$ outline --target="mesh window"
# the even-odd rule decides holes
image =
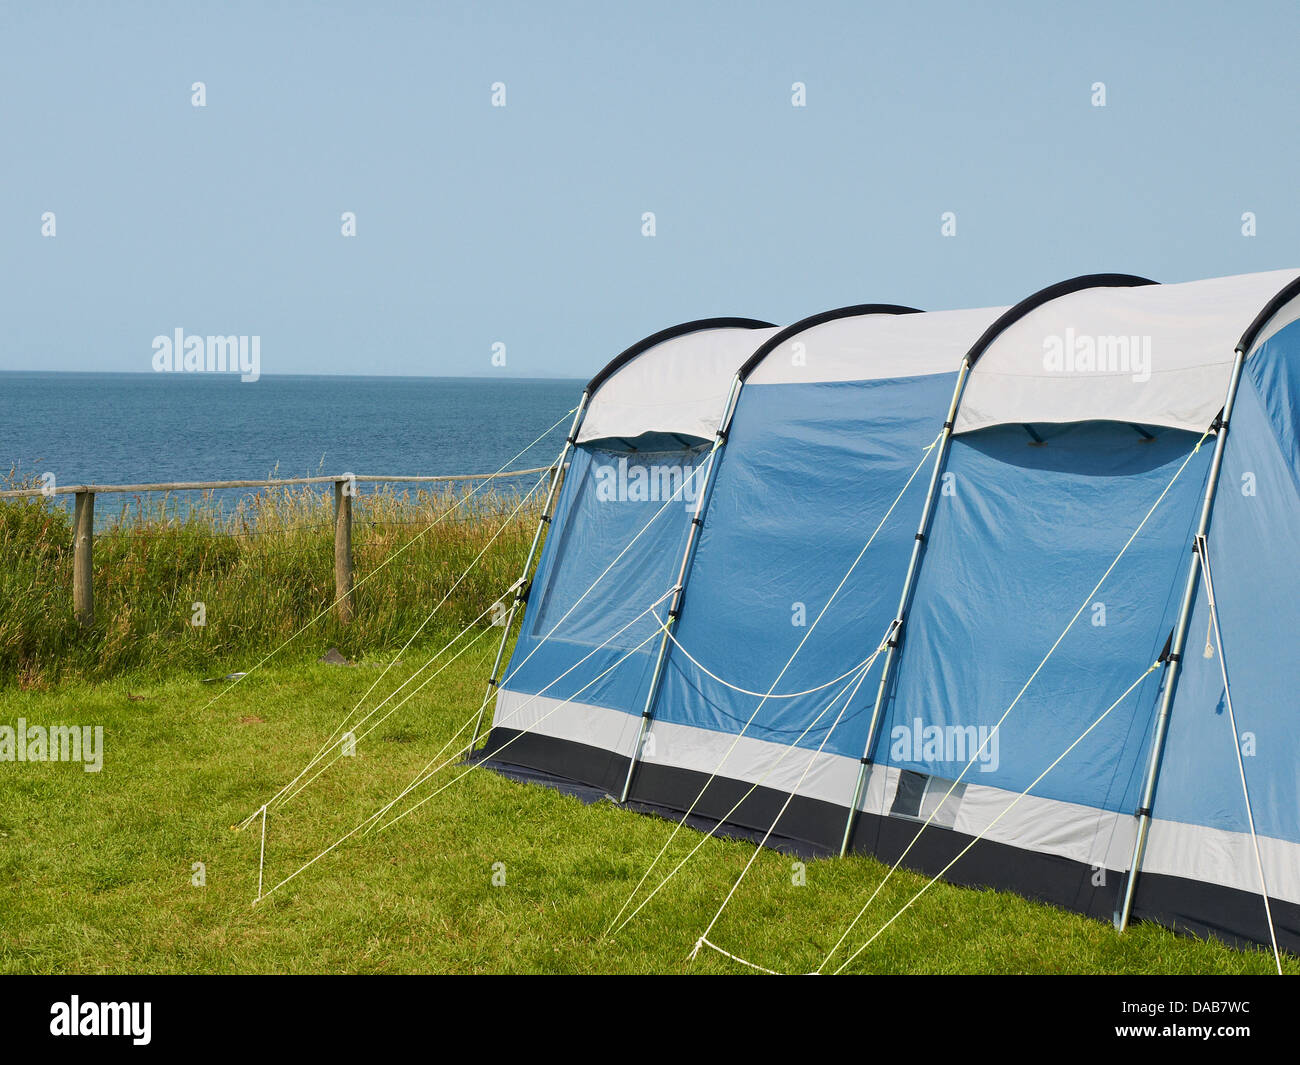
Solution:
[[[901,774],[893,803],[890,810],[891,815],[924,822],[929,821],[931,826],[952,828],[965,791],[966,783],[958,783],[954,788],[952,780],[934,777],[904,769]]]

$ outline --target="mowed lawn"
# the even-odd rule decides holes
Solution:
[[[738,973],[750,971],[708,950],[688,962],[691,947],[754,850],[750,843],[712,839],[619,935],[604,932],[672,831],[671,823],[473,770],[384,832],[355,835],[255,906],[261,824],[239,833],[232,828],[294,776],[383,671],[384,659],[336,667],[315,661],[322,648],[302,649],[257,671],[225,694],[192,676],[165,681],[129,676],[98,684],[70,681],[39,691],[0,691],[0,724],[101,724],[105,730],[103,771],[91,775],[78,764],[0,764],[0,970],[6,973],[289,972]],[[1265,951],[1242,952],[1141,924],[1118,936],[1110,926],[1000,893],[936,885],[861,954],[849,971],[882,973],[1268,973],[1273,963]],[[265,887],[278,884],[398,793],[478,707],[493,650],[491,632],[287,805],[270,815],[266,840]],[[757,861],[709,938],[723,947],[768,968],[795,974],[815,969],[887,870],[866,858],[809,862],[799,886],[789,857],[767,852]],[[901,871],[887,884],[848,943],[854,949],[910,899],[926,879]],[[373,707],[441,645],[433,639],[423,651],[408,650],[362,707]],[[702,837],[683,829],[646,885],[649,889]],[[409,798],[421,799],[465,771],[453,764]],[[203,863],[206,885],[193,885],[195,863]]]

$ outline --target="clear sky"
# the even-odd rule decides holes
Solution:
[[[492,344],[504,343],[509,374],[586,376],[636,339],[680,320],[741,314],[783,323],[844,303],[897,302],[932,309],[1009,303],[1060,278],[1106,269],[1172,281],[1300,265],[1300,3],[663,3],[80,3],[0,2],[0,370],[149,370],[154,336],[171,333],[260,335],[262,373],[492,374]],[[341,236],[342,212],[356,212],[357,237]],[[956,212],[957,236],[940,235],[944,211]],[[492,83],[506,84],[506,107],[492,107]],[[806,84],[806,107],[792,107],[792,83]],[[206,84],[206,107],[192,106],[192,83]],[[642,213],[655,212],[656,236],[642,236]],[[1257,236],[1241,235],[1245,211],[1256,214]],[[1093,107],[1093,83],[1105,82],[1106,107]],[[42,236],[43,213],[54,212],[56,236]]]

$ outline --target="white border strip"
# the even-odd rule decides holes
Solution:
[[[1015,798],[1016,792],[979,784],[977,773],[966,785],[952,830],[1039,853],[1050,854],[1112,871],[1127,869],[1136,821],[1131,815],[1029,794],[989,830],[989,826]],[[725,777],[788,792],[798,786],[798,795],[847,807],[856,785],[859,761],[853,758],[742,736],[724,765],[718,763],[735,738],[732,734],[655,720],[642,761]],[[1260,890],[1249,834],[1155,818],[1143,866],[1143,872],[1176,876],[1256,893]],[[590,745],[628,758],[638,734],[638,714],[501,689],[493,725]],[[1263,836],[1259,840],[1271,896],[1300,905],[1300,844]],[[870,814],[888,813],[901,771],[892,766],[872,765],[861,809]],[[811,757],[815,759],[800,787],[799,780]],[[936,823],[925,831],[942,831]]]

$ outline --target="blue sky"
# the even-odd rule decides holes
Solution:
[[[586,376],[637,338],[684,319],[731,313],[784,323],[836,305],[885,301],[933,309],[1008,303],[1067,275],[1113,269],[1170,281],[1300,265],[1299,6],[1294,3],[884,4],[788,3],[90,4],[0,3],[0,283],[4,290],[0,370],[149,370],[154,336],[173,332],[260,335],[263,373],[490,374],[493,343],[504,342],[509,374]],[[341,212],[356,212],[358,236],[341,237]],[[940,236],[942,212],[957,212],[957,236]],[[1256,212],[1258,235],[1241,236],[1242,212]],[[507,107],[491,107],[491,84],[505,82]],[[791,107],[793,82],[807,84],[807,107]],[[191,106],[192,82],[206,83],[207,107]],[[57,236],[41,236],[41,215],[55,211]],[[1095,81],[1106,83],[1107,107],[1091,106]],[[656,213],[656,236],[640,235],[644,211]]]

